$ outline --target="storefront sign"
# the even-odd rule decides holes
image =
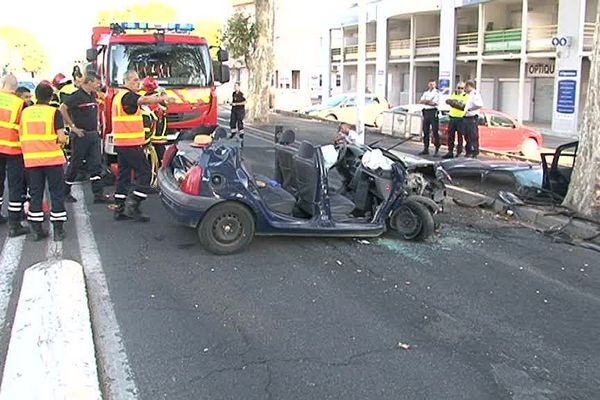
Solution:
[[[577,70],[560,70],[558,74],[559,78],[557,90],[557,98],[556,111],[560,114],[570,115],[575,114],[577,85],[577,80],[573,79],[563,79],[566,78],[577,78]]]
[[[539,78],[544,77],[549,78],[553,78],[555,74],[555,66],[553,62],[540,62],[536,63],[527,63],[526,70],[526,74],[528,78]]]

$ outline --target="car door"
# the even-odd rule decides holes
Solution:
[[[490,144],[489,148],[504,151],[519,151],[521,142],[521,139],[518,131],[516,128],[516,122],[506,115],[495,113],[490,113],[488,116],[488,123],[492,134],[493,140]]]
[[[489,126],[487,113],[483,112],[479,112],[478,122],[479,142],[479,146],[483,148],[490,148],[490,144],[494,141],[493,137],[493,133]]]

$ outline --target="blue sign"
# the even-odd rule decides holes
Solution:
[[[448,79],[439,79],[439,90],[442,94],[446,95],[450,93],[450,80]]]
[[[576,77],[577,75],[577,70],[559,70],[559,77]]]
[[[575,114],[576,96],[576,90],[577,82],[574,80],[560,80],[558,83],[557,110],[558,113],[567,114]]]

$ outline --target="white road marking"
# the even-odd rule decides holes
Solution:
[[[0,400],[28,399],[35,400],[39,399],[56,400],[68,399],[101,400],[102,396],[99,384],[86,290],[82,267],[79,263],[69,260],[42,261],[25,271],[11,335],[0,391]]]
[[[6,313],[13,289],[13,281],[16,270],[18,269],[25,240],[25,236],[22,236],[14,238],[6,238],[2,252],[0,255],[0,332],[1,332],[6,320]]]
[[[270,144],[274,144],[274,142],[265,138],[252,134],[251,130],[253,130],[259,132],[269,134],[273,134],[269,132],[259,129],[252,127],[246,126],[244,130],[246,131],[245,134],[248,135],[252,136],[252,137],[266,142]],[[222,122],[228,123],[227,119],[221,118],[217,118]]]
[[[108,400],[134,400],[138,398],[138,390],[134,382],[120,331],[109,293],[106,279],[102,266],[100,256],[95,239],[81,186],[72,186],[72,193],[78,201],[72,205],[77,234],[79,242],[82,261],[84,268],[92,317],[93,327],[101,375],[106,383],[105,393]]]

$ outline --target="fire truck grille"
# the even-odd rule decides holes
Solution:
[[[194,112],[188,112],[186,113],[168,113],[167,116],[167,121],[168,123],[172,123],[183,122],[195,119],[199,117],[199,114]]]

